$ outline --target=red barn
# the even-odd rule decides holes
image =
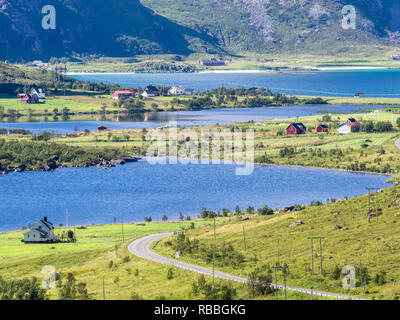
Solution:
[[[287,135],[300,134],[305,134],[306,132],[306,128],[304,124],[302,123],[291,123],[286,129],[286,133]]]
[[[317,132],[327,132],[329,131],[328,126],[321,124],[323,125],[319,125],[316,129]]]

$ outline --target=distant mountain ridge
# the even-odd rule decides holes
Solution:
[[[349,2],[342,0],[144,0],[0,0],[0,59],[15,61],[42,59],[53,57],[67,57],[76,54],[98,54],[108,56],[133,56],[139,54],[150,54],[173,53],[186,55],[195,52],[219,53],[228,52],[233,54],[247,52],[270,53],[305,53],[334,54],[363,49],[367,47],[384,45],[399,46],[400,38],[400,0],[354,0],[350,3],[355,6],[357,15],[357,26],[355,30],[344,30],[341,25],[342,17],[341,9]],[[51,4],[56,8],[57,25],[56,30],[43,30],[41,24],[42,16],[41,7]]]
[[[75,53],[86,54],[99,54],[109,56],[132,56],[136,54],[148,54],[167,53],[188,54],[192,52],[189,47],[194,40],[207,47],[217,46],[217,40],[193,30],[170,21],[166,18],[159,16],[141,4],[139,0],[0,0],[0,58],[17,61],[71,56]],[[43,30],[42,25],[43,15],[41,11],[44,5],[54,5],[56,12],[56,30]]]

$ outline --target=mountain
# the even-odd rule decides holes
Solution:
[[[139,0],[25,0],[0,0],[0,44],[0,58],[17,61],[71,56],[75,53],[84,54],[99,54],[107,56],[131,56],[137,54],[146,54],[169,53],[188,54],[193,51],[189,48],[195,42],[210,47],[217,46],[217,40],[186,27],[182,26],[154,13],[151,9],[144,7]],[[42,28],[42,20],[44,16],[41,12],[43,7],[50,4],[56,8],[56,30],[46,30]]]
[[[13,61],[44,59],[52,57],[69,57],[78,54],[96,54],[108,56],[132,56],[138,54],[150,54],[173,53],[185,55],[195,52],[243,54],[248,52],[269,53],[303,53],[334,54],[358,51],[365,51],[378,46],[398,46],[400,41],[400,2],[396,0],[353,0],[357,17],[355,30],[342,28],[342,7],[348,4],[347,0],[147,0],[0,0],[0,59],[9,59]],[[42,7],[49,4],[56,8],[56,30],[46,30],[42,28]]]
[[[219,45],[229,51],[240,52],[252,51],[262,53],[304,53],[335,54],[348,51],[361,50],[353,46],[361,46],[399,45],[400,35],[400,2],[396,0],[360,0],[350,1],[356,10],[356,29],[343,30],[342,25],[342,8],[350,2],[346,0],[177,0],[173,1],[165,0],[142,0],[143,4],[151,8],[157,13],[166,17],[172,21],[206,34],[218,40]]]

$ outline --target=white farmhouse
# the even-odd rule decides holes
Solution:
[[[31,95],[32,94],[36,95],[39,99],[45,99],[46,97],[46,95],[43,89],[39,88],[40,89],[34,89],[31,91]]]
[[[168,91],[168,95],[174,96],[175,95],[183,95],[185,92],[184,88],[181,86],[175,86],[171,87]]]
[[[343,123],[339,125],[337,131],[341,134],[347,134],[352,132],[352,127],[355,126],[360,126],[362,125],[353,118],[349,118]]]
[[[190,88],[186,88],[184,91],[184,95],[196,95],[200,92],[196,89]]]
[[[41,220],[33,225],[30,231],[25,233],[24,236],[24,243],[45,243],[54,242],[58,240],[60,238],[56,235],[54,235],[54,227],[52,223],[48,221],[47,222],[47,217],[43,217],[45,218]]]

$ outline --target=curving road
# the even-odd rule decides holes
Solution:
[[[400,149],[400,139],[397,139],[395,142],[396,147],[399,149]]]
[[[173,235],[171,231],[170,233],[153,234],[136,240],[129,244],[128,249],[131,253],[142,258],[156,262],[173,266],[194,272],[211,276],[213,276],[213,270],[172,259],[164,257],[152,251],[150,247],[152,243],[163,238]],[[286,286],[287,290],[291,290],[308,294],[312,294],[317,296],[328,297],[351,300],[368,300],[361,298],[327,292],[310,290],[309,289]],[[214,277],[237,282],[248,283],[248,279],[216,271],[215,270]],[[284,289],[284,285],[277,285],[277,289]],[[275,283],[270,285],[275,289]]]

